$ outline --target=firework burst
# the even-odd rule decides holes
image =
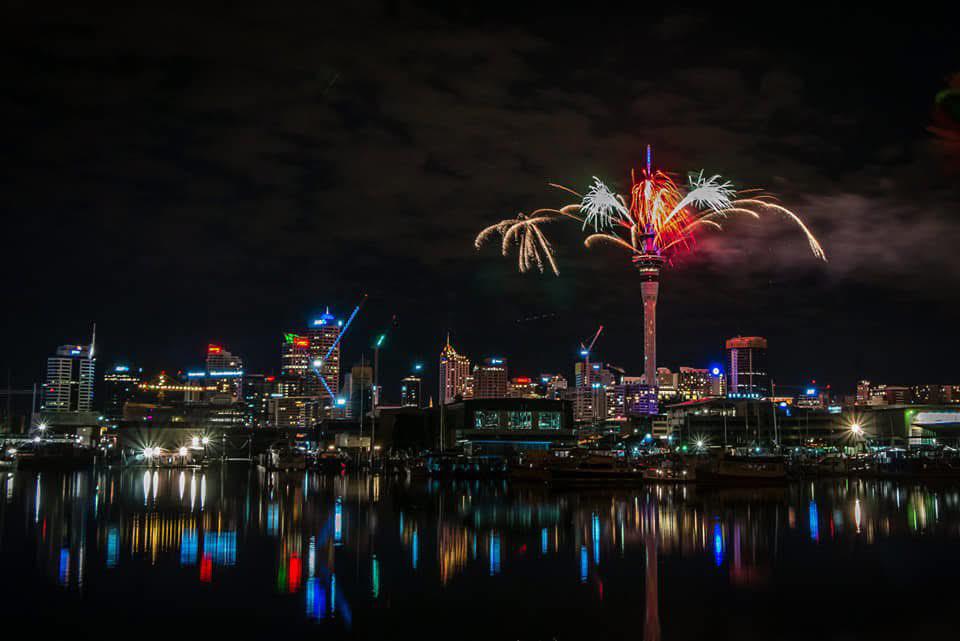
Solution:
[[[738,214],[760,219],[764,214],[777,214],[796,224],[805,235],[812,253],[821,260],[826,260],[825,252],[810,230],[795,213],[779,204],[770,195],[758,190],[737,191],[731,182],[718,175],[705,175],[703,171],[691,173],[683,187],[665,172],[652,168],[649,147],[646,167],[631,174],[631,187],[626,195],[618,194],[596,176],[584,195],[561,185],[550,184],[577,198],[579,202],[557,209],[540,209],[487,227],[475,239],[477,249],[499,233],[503,255],[508,255],[513,246],[518,246],[518,263],[521,273],[535,267],[542,272],[548,267],[559,276],[552,246],[540,230],[541,225],[566,218],[578,221],[583,229],[593,231],[585,240],[585,245],[612,244],[633,254],[635,263],[643,258],[656,257],[668,262],[675,254],[693,249],[696,234],[707,229],[723,230],[722,222]]]

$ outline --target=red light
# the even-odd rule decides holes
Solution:
[[[208,353],[211,354],[218,354],[222,352],[222,348],[219,346],[211,344],[209,344],[208,347]]]
[[[528,377],[516,377],[515,380],[516,384],[529,384],[532,380]]]
[[[268,376],[264,378],[266,382],[271,382],[275,381],[275,376]]]
[[[212,581],[212,558],[208,555],[203,555],[200,566],[200,582],[209,583]]]
[[[296,592],[300,582],[302,571],[302,566],[301,559],[297,556],[292,556],[289,563],[288,578],[288,591],[291,593]]]
[[[294,347],[309,347],[310,343],[309,339],[305,338],[295,338],[294,341]]]

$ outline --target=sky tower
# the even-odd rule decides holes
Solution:
[[[657,385],[656,336],[656,308],[658,296],[660,272],[665,262],[656,241],[656,233],[652,222],[648,222],[644,228],[644,233],[640,234],[636,244],[639,251],[633,257],[633,262],[641,277],[641,291],[643,306],[644,375],[646,384],[651,387]],[[652,154],[651,145],[646,146],[646,176],[652,176]],[[639,197],[635,188],[633,197],[635,205]],[[639,198],[642,202],[646,194],[642,194]]]

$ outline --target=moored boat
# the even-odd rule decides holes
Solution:
[[[737,456],[725,455],[715,459],[711,460],[697,468],[697,482],[704,484],[770,484],[785,483],[790,480],[785,459],[780,456]]]

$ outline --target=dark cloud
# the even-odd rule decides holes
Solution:
[[[11,352],[11,368],[35,374],[52,345],[79,337],[89,319],[98,319],[107,353],[170,368],[188,364],[209,337],[236,344],[260,370],[276,368],[275,336],[327,303],[345,311],[366,290],[373,296],[352,348],[399,309],[403,321],[391,370],[414,358],[431,358],[448,328],[472,354],[507,353],[522,370],[569,368],[574,347],[598,322],[608,326],[603,355],[635,370],[642,361],[635,335],[641,310],[626,257],[611,250],[583,251],[576,229],[552,229],[564,277],[518,276],[493,248],[476,254],[473,234],[496,219],[565,200],[547,181],[581,186],[595,174],[623,187],[646,142],[654,143],[658,164],[680,171],[704,168],[731,176],[741,186],[766,186],[802,215],[827,249],[830,263],[817,263],[787,220],[732,222],[722,235],[704,236],[695,255],[681,258],[664,280],[660,357],[667,365],[702,364],[720,355],[723,337],[738,332],[770,334],[778,376],[797,381],[815,375],[848,386],[858,374],[903,380],[950,379],[956,348],[941,348],[956,321],[958,187],[925,133],[934,94],[954,61],[945,21],[856,13],[825,22],[802,17],[772,29],[758,18],[697,12],[624,16],[535,15],[509,25],[468,10],[393,4],[334,10],[318,2],[269,8],[182,13],[129,7],[100,15],[79,7],[40,12],[26,4],[10,15],[3,43],[8,81],[0,106],[10,133],[3,176],[14,329],[27,338]],[[559,314],[519,327],[516,317]]]

